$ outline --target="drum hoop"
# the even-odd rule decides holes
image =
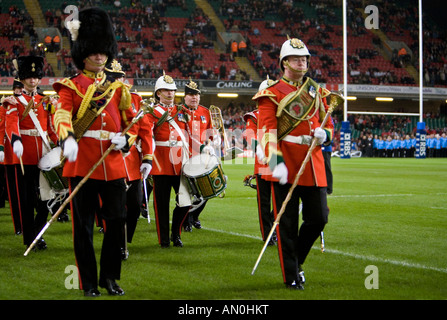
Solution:
[[[60,155],[62,152],[61,147],[56,147],[52,149],[48,152],[49,153],[44,154],[40,160],[39,159],[38,165],[39,169],[43,170],[44,171],[50,171],[61,166],[62,164],[62,160],[60,159]],[[52,155],[55,153],[59,153],[59,159],[57,162],[53,163],[48,163],[52,166],[50,167],[42,167],[42,159],[44,159],[46,157],[51,159],[56,156]]]
[[[216,160],[216,162],[214,166],[209,170],[205,172],[201,173],[200,173],[197,175],[186,174],[184,169],[186,165],[190,163],[190,162],[187,161],[184,165],[183,163],[182,173],[189,178],[200,177],[202,177],[208,175],[217,168],[221,166],[219,162],[217,157],[214,155],[210,155],[210,157],[214,157]],[[193,158],[189,158],[188,160],[192,159]]]

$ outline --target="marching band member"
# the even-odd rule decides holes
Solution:
[[[169,220],[170,210],[169,206],[171,189],[174,189],[177,203],[181,202],[181,172],[183,160],[188,158],[189,148],[185,136],[187,132],[184,120],[186,115],[181,111],[181,107],[174,104],[175,93],[177,89],[175,82],[169,75],[165,74],[158,78],[155,85],[154,95],[158,103],[154,109],[154,114],[148,114],[150,121],[154,124],[153,135],[155,142],[155,149],[153,157],[155,164],[152,169],[153,185],[154,205],[158,238],[160,244],[162,248],[166,248],[170,247],[170,238],[176,248],[184,246],[180,237],[182,224],[191,205],[187,200],[187,204],[181,206],[177,205],[173,210],[171,232],[171,239],[169,236]]]
[[[66,160],[62,175],[69,178],[70,193],[90,171],[112,144],[116,146],[92,173],[72,199],[71,204],[74,250],[79,273],[80,286],[85,296],[94,297],[101,295],[96,286],[104,287],[110,295],[123,295],[124,291],[116,282],[121,276],[121,258],[122,236],[125,221],[126,187],[125,181],[126,173],[124,161],[120,150],[126,150],[133,142],[136,137],[136,128],[131,128],[124,136],[120,133],[126,127],[126,122],[134,117],[130,107],[131,97],[128,87],[105,74],[104,67],[113,60],[117,53],[117,46],[112,24],[109,15],[101,8],[86,8],[79,11],[79,20],[71,20],[68,28],[71,34],[71,55],[76,66],[81,72],[75,76],[55,83],[53,87],[60,96],[54,118],[54,122]],[[102,202],[101,215],[104,227],[104,236],[101,253],[99,279],[93,243],[93,229],[96,207],[99,196]]]
[[[11,96],[5,99],[6,116],[5,131],[9,142],[12,147],[12,152],[8,152],[7,163],[15,165],[15,175],[23,238],[24,244],[29,247],[38,233],[46,223],[49,211],[46,202],[40,199],[39,190],[39,182],[40,170],[37,165],[42,156],[51,149],[50,138],[52,143],[57,143],[56,134],[51,129],[51,117],[42,100],[45,97],[38,92],[38,86],[43,75],[44,58],[39,56],[21,56],[15,62],[19,79],[23,84],[22,94]],[[48,247],[42,237],[37,244],[37,249],[44,249]],[[35,208],[37,213],[34,217]]]
[[[138,138],[131,146],[128,152],[123,153],[127,175],[126,210],[126,222],[123,242],[131,243],[133,238],[141,211],[141,206],[143,198],[142,184],[141,180],[143,176],[139,169],[144,169],[144,179],[147,179],[152,167],[152,126],[147,117],[143,117],[139,122],[134,125],[138,130]],[[121,64],[114,60],[108,69],[106,67],[106,73],[117,80],[123,82],[125,78],[125,73],[122,69]],[[142,98],[138,93],[131,92],[131,109],[135,117],[140,109]],[[129,253],[125,244],[122,247],[122,258],[127,260]],[[126,126],[130,123],[127,119]]]
[[[260,111],[257,109],[244,115],[244,119],[246,123],[246,139],[252,143],[252,148],[255,152],[255,157],[254,174],[256,178],[257,198],[258,214],[262,239],[265,241],[273,225],[274,218],[271,206],[272,185],[271,172],[266,164],[263,163],[264,157],[261,147],[257,139],[257,127],[259,112]],[[268,78],[260,84],[257,94],[252,99],[256,101],[259,95],[262,95],[264,90],[276,82]],[[276,234],[269,241],[269,245],[274,245],[276,242]]]
[[[302,272],[302,266],[314,242],[319,236],[328,220],[329,209],[327,203],[327,196],[326,189],[327,183],[323,157],[320,145],[330,142],[333,132],[333,128],[329,123],[323,128],[319,127],[326,114],[326,98],[330,92],[322,88],[313,80],[304,76],[308,70],[310,54],[306,46],[301,40],[294,38],[286,41],[281,47],[279,64],[283,72],[283,77],[275,84],[267,89],[257,97],[259,112],[258,128],[260,129],[259,139],[268,164],[272,171],[272,177],[280,181],[273,183],[274,194],[276,205],[276,214],[278,213],[298,172],[310,146],[312,139],[316,139],[318,146],[313,151],[310,160],[305,167],[277,228],[278,246],[280,262],[284,282],[288,288],[303,289],[304,276]],[[303,208],[302,213],[303,222],[299,228],[298,223],[299,202],[301,198]]]
[[[186,128],[189,138],[190,155],[193,156],[197,155],[202,152],[208,152],[213,155],[215,154],[214,149],[217,146],[212,147],[210,140],[214,137],[212,124],[209,110],[200,104],[200,96],[201,92],[194,81],[190,80],[190,82],[185,85],[185,94],[183,108],[185,114]],[[192,206],[190,209],[183,225],[185,231],[192,231],[192,226],[198,229],[202,227],[199,218],[200,213],[203,211],[207,201],[205,200],[196,206]]]
[[[4,98],[2,100],[2,107],[0,110],[2,113],[1,117],[0,130],[1,137],[0,141],[2,142],[3,150],[3,160],[5,169],[5,173],[6,189],[8,193],[8,200],[10,207],[11,214],[13,222],[14,230],[15,234],[18,235],[22,233],[21,221],[20,216],[20,210],[18,200],[16,182],[16,165],[13,163],[14,155],[10,141],[8,139],[4,139],[5,137],[5,124],[6,110],[3,104]],[[22,94],[23,84],[20,80],[16,78],[13,83],[13,94],[16,98]]]

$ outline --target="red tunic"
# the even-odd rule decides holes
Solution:
[[[101,133],[101,138],[87,137],[83,135],[78,142],[79,149],[77,159],[73,162],[66,161],[64,167],[63,176],[67,177],[86,176],[95,163],[101,158],[104,153],[111,145],[111,140],[110,133],[115,134],[124,130],[127,122],[131,121],[133,114],[130,104],[130,93],[127,108],[123,107],[119,109],[120,103],[122,99],[123,90],[129,90],[120,82],[116,83],[117,88],[107,105],[89,128],[88,131],[93,131],[97,133]],[[70,79],[65,79],[61,82],[57,82],[52,86],[60,96],[54,118],[55,126],[61,141],[64,141],[69,135],[73,134],[72,118],[76,116],[82,101],[82,96],[85,95],[88,88],[95,80],[82,73]],[[94,171],[89,178],[93,179],[111,181],[127,176],[121,151],[112,150],[103,162]],[[137,128],[133,127],[128,131],[128,135],[135,139]],[[102,105],[106,102],[104,98],[96,101],[98,105]],[[107,85],[104,78],[98,79],[103,85]]]
[[[23,117],[24,112],[30,100],[33,99],[34,103],[33,111],[44,133],[46,133],[48,141],[57,142],[56,134],[52,131],[51,121],[51,117],[48,112],[44,107],[44,103],[41,102],[44,96],[36,93],[33,97],[24,93],[21,96],[13,96],[18,103],[14,105],[5,100],[4,105],[6,112],[5,132],[10,145],[6,145],[5,160],[5,164],[20,164],[19,160],[12,151],[12,144],[17,138],[21,139],[23,147],[23,153],[22,160],[24,165],[37,165],[43,154],[49,151],[43,147],[42,139],[36,128],[34,123],[29,114]]]
[[[141,175],[140,168],[142,160],[152,160],[153,150],[152,128],[153,124],[149,120],[146,115],[133,125],[138,129],[138,136],[136,141],[132,145],[128,153],[124,154],[128,181],[131,181],[141,179]],[[132,93],[132,100],[131,109],[135,116],[140,109],[140,104],[143,98],[136,93]]]
[[[309,145],[290,142],[281,140],[276,144],[270,140],[270,145],[275,149],[277,154],[283,157],[286,166],[288,170],[288,183],[293,183],[294,179],[300,168],[309,148]],[[310,161],[307,164],[303,173],[298,182],[298,185],[307,186],[316,186],[323,187],[327,186],[323,155],[322,156],[321,146],[317,146],[312,153]],[[259,121],[258,128],[261,129],[260,134],[269,133],[276,134],[278,118],[276,116],[277,108],[277,104],[271,100],[268,96],[261,95],[258,99],[259,113]],[[313,115],[310,119],[304,120],[289,133],[290,136],[297,136],[308,135],[313,136],[313,131],[320,126],[323,120],[320,116],[320,111],[314,112],[315,104],[309,114]],[[298,89],[297,87],[288,83],[282,79],[266,90],[274,94],[274,100],[278,103],[288,94]],[[331,123],[327,123],[324,129],[327,129],[330,136],[332,136],[333,126]],[[320,86],[319,91],[323,97],[328,94]],[[267,156],[269,155],[269,149],[268,145],[264,145],[264,151]],[[326,99],[322,98],[326,110],[327,110]],[[262,141],[263,136],[259,136],[259,141]],[[261,131],[265,128],[265,132]]]
[[[250,112],[244,115],[244,119],[246,123],[246,129],[244,132],[244,136],[249,144],[250,144],[254,141],[252,140],[257,140],[258,121],[259,111],[257,110],[252,111],[254,112]],[[254,174],[260,174],[260,167],[262,167],[266,169],[268,169],[267,165],[260,162],[256,153],[256,150],[252,144],[253,151],[255,155]],[[258,141],[254,143],[256,145],[260,142]]]
[[[199,105],[196,110],[192,110],[184,106],[183,111],[188,118],[186,124],[187,124],[186,129],[188,134],[189,140],[189,151],[191,156],[194,156],[200,153],[200,146],[207,142],[209,139],[213,140],[214,132],[209,111],[205,106]]]
[[[0,151],[5,151],[5,119],[6,111],[2,104],[1,106],[0,104]]]
[[[183,112],[178,112],[178,106],[166,106],[161,104],[155,105],[154,115],[149,113],[149,120],[153,125],[153,135],[155,142],[154,160],[155,164],[152,169],[151,175],[180,175],[183,162],[184,152],[190,153],[183,146],[181,134],[188,140],[186,126],[184,121],[185,117]],[[162,118],[166,111],[170,112],[168,118],[160,126],[159,119]],[[174,123],[179,127],[176,130]],[[168,119],[172,119],[172,124]]]

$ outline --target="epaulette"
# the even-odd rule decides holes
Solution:
[[[59,84],[67,87],[73,90],[77,91],[76,85],[73,83],[72,78],[74,77],[69,77],[71,78],[65,78],[61,80],[55,82],[54,85],[55,85]]]
[[[257,123],[257,116],[255,112],[258,110],[254,110],[256,111],[245,113],[247,114],[244,114],[243,118],[246,123],[251,117],[253,120],[253,122]]]
[[[331,93],[331,91],[325,88],[321,87],[322,92],[321,93],[322,98],[329,96]]]
[[[271,87],[278,83],[280,81],[278,80],[270,80],[269,79],[267,88]]]
[[[260,98],[261,97],[275,97],[276,95],[267,88],[257,92],[255,96],[252,97],[252,100],[256,100]]]

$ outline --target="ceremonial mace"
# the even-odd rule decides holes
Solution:
[[[303,173],[305,167],[310,159],[312,153],[317,144],[315,137],[314,137],[311,144],[298,172],[295,177],[294,181],[288,193],[274,222],[272,227],[259,256],[256,262],[251,274],[253,275],[261,259],[272,236],[277,225],[278,225],[287,205],[291,198],[292,194],[294,190],[297,185],[299,179]],[[344,99],[340,94],[336,93],[332,93],[330,96],[330,104],[325,117],[320,127],[324,128],[331,115],[333,111]]]
[[[57,211],[42,229],[31,244],[27,249],[24,254],[26,257],[30,251],[31,251],[38,241],[49,227],[57,218],[66,206],[72,199],[76,194],[82,186],[89,178],[93,173],[98,166],[102,163],[111,151],[115,148],[116,144],[111,144],[109,148],[105,151],[101,158],[96,162],[87,174],[79,183],[71,193],[65,200],[61,205]],[[155,100],[151,98],[149,101],[143,100],[140,109],[129,125],[126,127],[122,133],[123,136],[129,131],[131,127],[141,119],[145,114],[153,112],[153,107],[155,103]]]

